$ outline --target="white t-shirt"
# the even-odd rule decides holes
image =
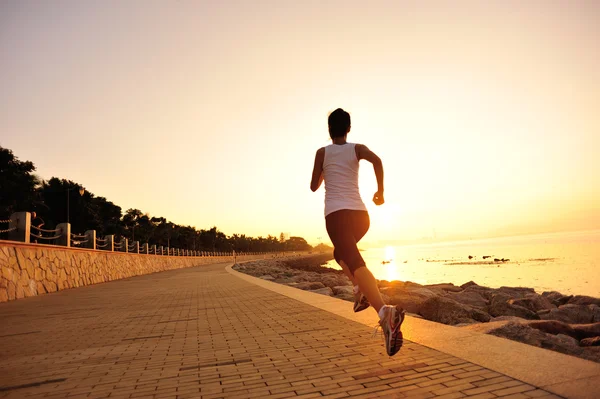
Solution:
[[[357,157],[354,143],[347,143],[340,145],[336,144],[332,144],[325,147],[325,153],[323,165],[323,173],[325,185],[325,216],[336,211],[344,209],[355,210],[362,210],[366,211],[367,209],[360,196],[358,182],[359,161]]]

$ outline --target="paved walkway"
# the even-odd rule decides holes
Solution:
[[[373,330],[364,325],[327,312],[245,281],[225,271],[225,263],[148,275],[0,304],[0,398],[227,398],[342,398],[346,397],[427,398],[558,398],[545,391],[456,357],[410,342],[393,358],[387,357],[381,338],[371,338]]]

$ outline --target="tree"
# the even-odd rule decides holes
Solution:
[[[43,206],[37,189],[40,183],[40,179],[33,174],[35,167],[33,163],[29,161],[21,161],[15,157],[11,150],[0,147],[0,219],[7,219],[13,212],[24,211],[30,211]]]

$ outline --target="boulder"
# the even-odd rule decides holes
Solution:
[[[500,293],[493,296],[488,307],[489,314],[495,317],[502,316],[514,316],[526,319],[540,319],[540,316],[536,313],[530,310],[518,305],[514,305],[509,303],[511,299],[508,295]]]
[[[489,321],[491,322],[502,321],[506,321],[506,322],[510,321],[520,323],[525,323],[529,320],[520,317],[514,316],[497,316],[499,317],[494,317]]]
[[[538,312],[539,318],[546,320],[556,320],[564,322],[568,324],[586,324],[600,322],[600,307],[596,305],[584,305],[566,304],[550,310],[545,310]]]
[[[523,287],[511,287],[503,286],[499,288],[498,287],[497,291],[504,294],[508,295],[512,298],[514,299],[518,298],[522,298],[530,294],[535,294],[535,292],[533,288]]]
[[[452,299],[460,303],[468,305],[477,308],[485,310],[490,302],[482,296],[479,292],[473,291],[463,291],[461,292],[448,292],[447,296]]]
[[[596,337],[582,339],[580,342],[580,345],[583,346],[587,347],[592,346],[600,346],[600,336],[596,336]]]
[[[333,294],[337,296],[338,295],[344,294],[348,294],[354,296],[353,288],[354,287],[345,285],[343,286],[336,286],[332,287]]]
[[[433,298],[438,296],[436,293],[426,288],[410,285],[402,288],[389,287],[383,291],[382,296],[388,297],[387,303],[394,305],[399,305],[405,309],[409,313],[419,313],[422,305],[427,299]]]
[[[447,283],[443,283],[439,284],[432,284],[426,285],[423,287],[430,289],[437,289],[445,291],[455,292],[459,292],[463,290],[463,288],[453,285],[455,284]]]
[[[342,275],[337,275],[333,274],[327,275],[323,274],[320,280],[325,286],[332,288],[336,286],[341,286],[348,285],[352,288],[352,285],[350,281],[346,276]]]
[[[387,303],[393,305],[398,305],[402,307],[406,312],[411,313],[417,314],[420,312],[422,304],[429,298],[413,295],[405,292],[403,293],[399,293],[388,297]]]
[[[600,298],[591,297],[589,296],[577,295],[570,298],[567,303],[569,304],[584,305],[589,305],[594,304],[592,305],[600,306]]]
[[[581,338],[588,338],[596,336],[600,336],[600,322],[589,324],[576,324],[570,325],[573,329],[578,335]]]
[[[561,334],[570,336],[577,339],[581,338],[578,332],[575,331],[571,325],[559,321],[553,320],[534,320],[527,323],[530,327],[541,331],[548,334],[556,335]]]
[[[315,282],[303,282],[292,285],[296,288],[298,288],[304,290],[316,290],[320,289],[325,288],[324,284],[318,281],[313,281]]]
[[[509,322],[497,328],[490,330],[488,334],[506,338],[531,345],[552,350],[571,355],[580,355],[583,351],[577,340],[567,335],[561,334],[555,335],[547,334],[542,331],[533,328],[526,324],[512,322]]]
[[[421,306],[419,314],[425,318],[425,319],[452,325],[463,323],[470,323],[474,320],[482,322],[488,322],[490,318],[489,314],[480,310],[467,305],[464,305],[449,298],[443,297],[434,297],[426,300]]]
[[[566,304],[573,296],[571,295],[567,296],[562,294],[562,293],[555,291],[546,291],[542,293],[543,297],[547,298],[550,302],[556,306],[560,306]]]
[[[547,310],[556,308],[557,307],[553,304],[546,298],[540,295],[534,293],[532,294],[527,294],[524,298],[510,299],[508,302],[509,304],[523,307],[532,311],[533,312],[537,312],[541,310]]]
[[[324,295],[331,296],[333,295],[333,292],[331,288],[329,287],[324,287],[326,288],[322,288],[314,290],[309,290],[309,292],[311,292]]]
[[[475,292],[479,294],[484,298],[489,301],[492,297],[498,293],[497,290],[491,288],[475,285],[470,285],[465,288],[463,292]]]
[[[474,281],[470,281],[466,283],[465,283],[460,286],[461,288],[466,289],[467,287],[474,286],[478,286]]]
[[[335,294],[334,296],[339,299],[345,300],[350,302],[354,302],[354,296],[353,294],[341,293],[339,294]]]

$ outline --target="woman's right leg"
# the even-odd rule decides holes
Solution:
[[[358,249],[355,237],[355,232],[360,231],[364,231],[361,236],[368,230],[369,224],[368,213],[359,211],[345,210],[341,210],[331,214],[326,217],[326,225],[328,233],[339,257],[342,268],[349,270],[350,274],[354,277],[354,281],[373,307],[378,312],[384,304],[375,279],[371,272],[366,267],[366,265]]]
[[[357,284],[353,275],[346,264],[341,260],[335,248],[334,247],[334,252],[333,254],[336,261],[340,266],[344,272],[344,273],[352,283],[353,286],[356,286]]]

